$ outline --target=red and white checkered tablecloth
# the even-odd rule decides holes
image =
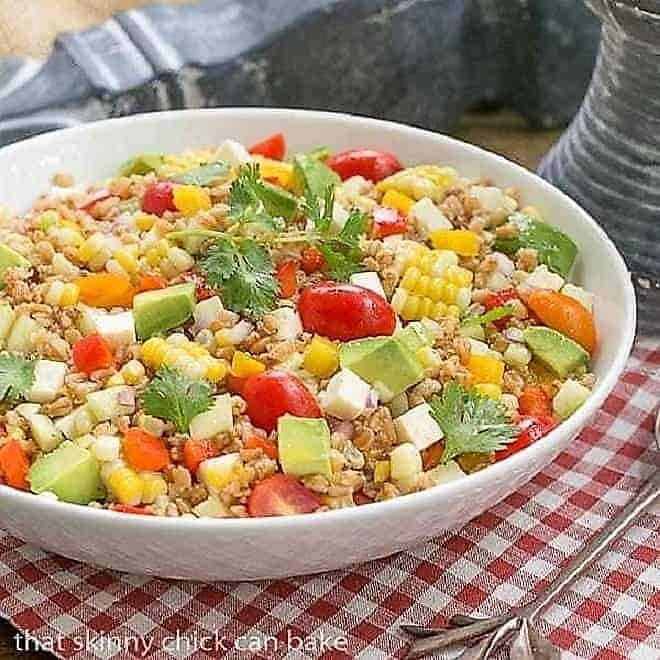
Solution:
[[[619,385],[589,428],[556,460],[519,491],[460,530],[399,555],[338,572],[274,582],[197,584],[137,577],[101,570],[57,557],[0,532],[0,615],[35,637],[59,657],[84,658],[185,657],[370,659],[403,658],[407,642],[398,625],[405,622],[440,624],[455,613],[496,614],[523,603],[557,573],[558,567],[607,522],[660,464],[652,446],[652,426],[660,392],[660,344],[638,346]],[[546,611],[542,631],[571,658],[609,660],[660,660],[660,511],[640,519],[572,591]]]

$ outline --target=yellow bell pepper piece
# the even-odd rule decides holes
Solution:
[[[415,203],[415,200],[404,194],[390,188],[384,195],[381,202],[382,206],[395,209],[399,211],[404,215],[408,215],[411,208]]]
[[[115,469],[107,479],[107,484],[108,488],[114,497],[120,504],[134,506],[140,505],[142,501],[144,485],[142,480],[136,472],[127,467]]]
[[[234,353],[231,366],[231,372],[233,376],[240,378],[245,378],[262,373],[265,369],[265,365],[260,361],[255,359],[248,354],[240,351]]]
[[[293,182],[293,164],[265,158],[256,159],[259,164],[261,177],[287,189],[291,189]]]
[[[502,394],[502,390],[500,386],[494,384],[486,383],[483,383],[475,385],[475,389],[478,393],[490,398],[497,400],[501,399]]]
[[[473,353],[470,357],[467,367],[471,374],[473,384],[491,384],[501,386],[503,381],[504,365],[503,361],[487,355],[474,355]]]
[[[476,256],[479,252],[481,241],[480,237],[474,232],[467,230],[438,230],[430,234],[430,238],[434,248],[439,249],[450,250],[461,256]]]
[[[306,370],[312,374],[320,378],[327,378],[337,371],[339,366],[338,351],[337,345],[333,342],[325,338],[319,336],[315,336],[310,343],[305,352],[303,361],[303,365]]]
[[[202,210],[206,210],[210,209],[212,205],[210,197],[207,191],[202,187],[191,185],[179,185],[174,187],[173,192],[173,199],[175,207],[182,213],[187,216],[191,216]]]

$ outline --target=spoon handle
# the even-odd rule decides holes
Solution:
[[[660,467],[620,512],[599,532],[590,541],[561,571],[556,580],[530,603],[518,612],[519,616],[523,616],[533,619],[550,603],[566,589],[572,585],[578,577],[605,553],[610,543],[623,533],[626,529],[637,517],[650,509],[660,498]]]

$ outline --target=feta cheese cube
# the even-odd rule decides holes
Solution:
[[[325,412],[342,420],[352,420],[356,418],[366,409],[370,400],[371,386],[353,372],[344,368],[330,379],[326,390],[322,397],[322,401]]]
[[[455,461],[450,461],[445,465],[439,465],[427,472],[433,481],[435,485],[446,483],[459,479],[464,478],[466,475]]]
[[[101,435],[95,439],[91,446],[92,452],[99,462],[108,462],[118,460],[120,453],[120,441],[119,437],[111,435]]]
[[[561,293],[565,295],[573,298],[582,304],[589,312],[593,312],[593,309],[595,296],[581,287],[568,283],[561,288]]]
[[[209,410],[194,417],[190,423],[190,435],[195,439],[203,440],[208,439],[220,433],[233,431],[233,417],[231,399],[229,393],[215,397],[215,404]]]
[[[42,403],[53,401],[64,384],[65,377],[67,370],[67,365],[62,362],[41,359],[36,362],[34,372],[34,381],[32,386],[26,393],[26,399],[31,402]]]
[[[431,409],[429,403],[423,403],[416,406],[394,420],[395,429],[400,442],[404,442],[411,443],[421,450],[425,449],[443,438],[443,433],[440,427],[430,414]]]
[[[553,399],[553,410],[560,419],[565,419],[572,415],[589,397],[591,393],[589,389],[580,383],[572,379],[567,379],[562,385]]]
[[[81,330],[86,334],[98,333],[102,337],[114,348],[124,345],[132,344],[136,341],[135,325],[132,311],[129,311],[111,314],[103,312],[90,308],[83,309],[83,317],[81,321]]]
[[[504,213],[509,214],[515,211],[517,207],[517,202],[512,198],[506,195],[499,188],[490,186],[471,186],[469,190],[469,194],[474,197],[480,202],[482,209],[492,213]]]
[[[395,447],[390,455],[390,477],[393,482],[404,483],[410,482],[416,479],[423,471],[423,463],[421,453],[414,444],[406,442]]]
[[[386,298],[385,292],[383,288],[381,280],[378,273],[371,271],[366,272],[356,273],[350,276],[350,283],[353,285],[362,287],[370,290],[384,298]]]
[[[332,219],[330,225],[330,229],[332,232],[339,233],[343,229],[350,214],[344,207],[337,202],[335,202],[333,206]]]
[[[269,316],[274,322],[277,328],[276,335],[276,339],[281,341],[294,340],[302,334],[303,330],[301,319],[297,311],[290,307],[281,307],[270,313]]]
[[[240,143],[234,140],[226,139],[220,146],[217,153],[217,158],[228,163],[230,166],[239,166],[250,161],[251,157],[246,148]]]
[[[40,408],[38,404],[22,404],[16,407],[16,412],[25,418],[28,422],[33,440],[35,441],[43,452],[49,452],[55,449],[59,445],[62,440],[62,436],[50,418],[45,415],[38,412]]]
[[[195,322],[194,329],[195,332],[209,327],[219,316],[223,309],[222,302],[218,296],[213,296],[197,303],[193,312],[193,317]]]
[[[423,237],[427,237],[430,233],[434,231],[453,228],[452,224],[437,206],[433,202],[430,198],[424,197],[413,205],[410,210],[410,216],[414,221],[418,230]]]
[[[559,291],[564,285],[564,279],[559,275],[550,271],[546,265],[540,265],[519,285],[518,289],[523,292],[528,292],[534,289],[548,289],[554,291]]]

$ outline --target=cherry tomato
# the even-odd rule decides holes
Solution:
[[[393,235],[405,233],[408,229],[408,224],[406,218],[396,209],[378,206],[374,209],[373,216],[372,234],[374,238],[382,238]]]
[[[553,417],[547,416],[540,417],[528,416],[523,416],[518,420],[517,425],[519,429],[519,434],[517,438],[507,445],[505,449],[495,452],[495,460],[500,461],[505,459],[530,445],[553,430],[557,425],[556,421]]]
[[[308,275],[325,269],[326,263],[324,256],[316,247],[310,246],[311,247],[304,248],[301,253],[301,268]]]
[[[275,160],[283,160],[286,150],[286,143],[284,133],[277,133],[256,144],[255,144],[248,149],[249,153],[255,155],[261,155],[267,158]]]
[[[304,288],[300,296],[298,307],[304,329],[309,332],[315,333],[332,339],[344,341],[367,337],[390,335],[395,331],[396,315],[389,303],[381,296],[365,288],[348,284],[338,284],[327,281]]]
[[[258,435],[251,435],[244,443],[244,449],[260,449],[265,455],[274,460],[278,460],[278,447],[273,443]]]
[[[242,395],[247,404],[247,414],[254,425],[269,432],[276,428],[278,418],[287,413],[299,417],[317,418],[322,416],[321,410],[314,396],[298,378],[284,371],[271,370],[248,378],[244,386]]]
[[[8,440],[0,449],[0,477],[2,477],[2,482],[13,488],[21,490],[29,490],[28,473],[30,465],[28,457],[18,441],[16,440]]]
[[[142,209],[144,212],[159,216],[161,216],[167,211],[172,211],[176,210],[173,193],[173,184],[168,181],[164,181],[151,184],[146,189],[142,201]]]
[[[497,292],[493,292],[488,295],[483,303],[487,310],[506,305],[510,300],[521,299],[516,289],[510,288]]]
[[[84,373],[90,373],[99,369],[103,369],[112,366],[114,362],[112,348],[99,334],[92,334],[78,341],[73,345],[72,354],[74,364],[77,370]]]
[[[521,415],[540,417],[552,416],[552,403],[550,398],[547,394],[543,387],[539,386],[528,385],[523,390],[519,398],[519,411]]]
[[[138,291],[140,292],[154,290],[158,290],[167,287],[167,279],[162,276],[153,274],[146,274],[141,276],[140,277],[138,283]]]
[[[127,505],[119,504],[113,504],[110,506],[110,510],[117,512],[136,515],[146,515],[151,516],[156,515],[142,506]]]
[[[197,440],[190,438],[184,443],[183,450],[183,460],[186,467],[191,473],[195,473],[202,462],[219,454],[218,450],[207,440]]]
[[[247,380],[247,377],[242,377],[234,376],[230,371],[226,376],[225,381],[226,387],[228,391],[234,394],[242,395],[245,384]]]
[[[387,152],[369,149],[352,149],[338,153],[328,159],[327,165],[339,175],[342,181],[354,176],[361,176],[376,183],[404,168],[394,154]]]
[[[287,260],[278,266],[276,275],[279,284],[280,294],[281,298],[290,298],[294,296],[297,291],[297,262],[294,260]]]
[[[317,510],[321,506],[318,496],[292,477],[284,474],[279,473],[265,479],[255,485],[247,501],[247,510],[250,516],[255,517],[289,515],[311,513]]]
[[[580,302],[569,296],[552,291],[539,289],[531,292],[527,297],[527,303],[530,308],[543,323],[577,342],[590,353],[594,352],[596,345],[596,330],[593,315]]]

